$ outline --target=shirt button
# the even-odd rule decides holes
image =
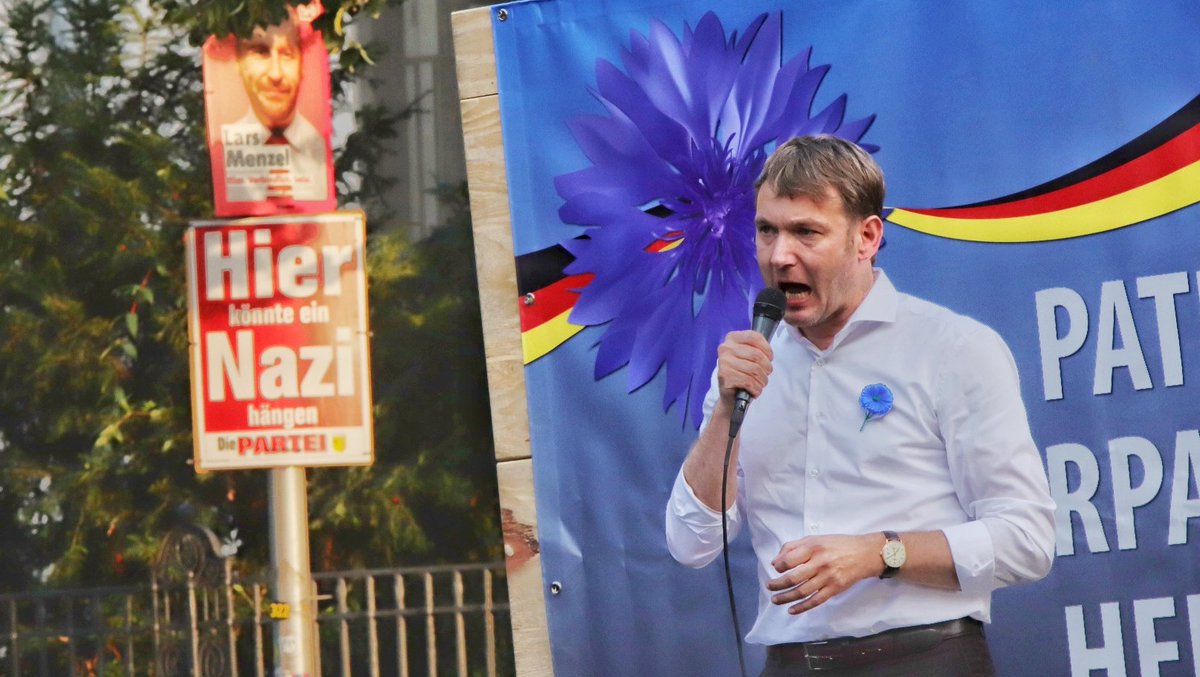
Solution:
[[[820,524],[815,522],[811,523],[809,527],[809,531],[814,533],[818,531],[820,526]]]
[[[819,470],[816,468],[812,468],[809,472],[810,477],[816,478],[819,474]]]
[[[815,365],[819,367],[824,366],[825,362],[825,358],[817,358],[815,361]]]

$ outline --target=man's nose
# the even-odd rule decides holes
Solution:
[[[271,53],[268,71],[268,76],[273,80],[280,80],[283,76],[282,59],[280,54],[273,50]]]
[[[780,268],[790,267],[796,263],[796,253],[794,247],[788,238],[783,236],[777,236],[772,243],[770,251],[770,262],[773,267]]]

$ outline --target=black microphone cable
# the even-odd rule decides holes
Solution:
[[[725,576],[728,597],[738,655],[741,677],[746,677],[746,672],[741,630],[736,608],[729,557],[727,515],[727,504],[728,474],[732,451],[737,431],[731,428],[725,452],[722,476],[721,505],[722,550]]]
[[[743,390],[736,394],[734,409],[731,415],[727,446],[725,450],[722,476],[721,503],[722,551],[727,591],[737,649],[740,672],[742,677],[746,677],[744,654],[741,630],[736,608],[729,557],[727,513],[727,499],[729,468],[733,446],[751,399],[750,394]],[[778,323],[782,318],[786,304],[786,296],[780,289],[773,287],[765,287],[757,295],[752,314],[752,329],[763,335],[769,342]]]

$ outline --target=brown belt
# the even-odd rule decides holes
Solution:
[[[894,629],[872,635],[858,638],[851,637],[809,642],[774,645],[768,647],[768,660],[788,664],[802,664],[812,671],[851,668],[870,664],[884,659],[910,655],[931,649],[945,639],[962,635],[981,632],[982,622],[971,618],[963,618],[932,624]]]

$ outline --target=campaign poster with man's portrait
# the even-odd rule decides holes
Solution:
[[[221,217],[323,212],[336,209],[330,136],[331,132],[330,84],[328,55],[319,32],[314,30],[311,22],[322,10],[319,1],[290,9],[288,17],[279,24],[256,28],[249,37],[210,37],[202,50],[208,144],[212,163],[215,215]]]

